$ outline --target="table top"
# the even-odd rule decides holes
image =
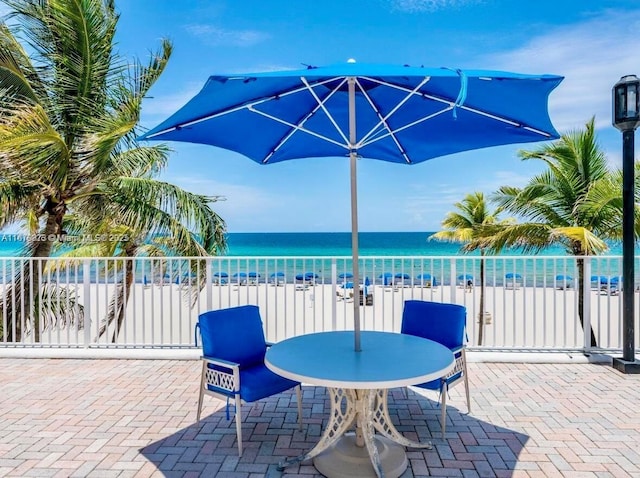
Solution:
[[[452,352],[446,347],[434,341],[410,335],[386,332],[361,331],[361,352],[354,352],[354,331],[338,331],[309,334],[294,337],[275,344],[267,350],[265,361],[266,366],[277,374],[296,381],[335,388],[366,389],[375,389],[399,387],[418,384],[438,378],[449,372],[454,367],[454,358]]]

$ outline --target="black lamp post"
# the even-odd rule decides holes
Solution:
[[[640,373],[640,362],[635,360],[634,330],[635,314],[634,310],[635,280],[634,260],[635,252],[634,214],[635,208],[634,191],[634,137],[636,128],[640,125],[640,80],[634,75],[628,75],[621,78],[613,87],[613,125],[623,133],[623,221],[622,227],[623,237],[623,295],[622,300],[623,314],[623,358],[614,358],[613,365],[616,369],[624,373]]]

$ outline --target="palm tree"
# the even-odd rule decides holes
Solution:
[[[29,243],[27,254],[34,258],[43,258],[38,267],[22,267],[11,288],[6,291],[1,311],[14,325],[8,339],[20,341],[22,335],[21,324],[30,322],[29,317],[20,319],[20,311],[10,311],[10,304],[20,303],[24,312],[33,317],[34,340],[39,341],[40,326],[37,311],[41,274],[54,244],[63,233],[63,221],[74,201],[92,194],[119,167],[117,162],[133,165],[138,163],[149,164],[165,159],[169,151],[162,145],[140,147],[134,142],[142,99],[163,71],[171,53],[171,44],[165,40],[146,66],[137,61],[130,65],[113,49],[118,17],[113,0],[3,0],[11,9],[12,27],[0,23],[0,183],[0,229],[28,215],[41,232],[40,239]]]
[[[522,188],[504,186],[491,198],[501,207],[525,221],[511,226],[498,233],[493,242],[493,247],[518,246],[529,252],[535,252],[552,245],[561,245],[569,255],[580,256],[600,254],[609,248],[604,240],[620,238],[622,187],[615,187],[615,179],[608,167],[605,155],[597,142],[593,117],[585,126],[585,130],[576,130],[562,135],[560,139],[532,151],[522,151],[518,154],[523,160],[535,159],[543,161],[548,169],[533,178]],[[581,324],[584,329],[584,259],[577,258],[578,281],[578,313]],[[593,328],[591,334],[591,346],[598,346]]]
[[[115,289],[106,318],[102,322],[98,337],[110,330],[114,330],[110,340],[115,343],[122,327],[134,277],[134,257],[141,256],[161,258],[167,255],[175,255],[189,257],[216,255],[226,249],[225,223],[211,208],[209,204],[222,199],[190,193],[176,186],[153,179],[154,171],[150,171],[145,177],[116,177],[96,190],[92,196],[76,202],[78,213],[64,223],[71,236],[83,234],[106,239],[96,242],[71,244],[72,249],[62,255],[66,257],[117,257],[125,260],[109,262],[109,267],[122,267],[124,274],[122,282]],[[193,272],[199,280],[199,291],[203,285],[206,271],[202,263],[195,262]],[[115,272],[106,269],[104,273]]]
[[[489,247],[491,238],[495,232],[496,228],[509,223],[509,221],[501,221],[497,218],[501,210],[490,211],[486,200],[482,192],[476,192],[467,195],[462,201],[454,204],[458,211],[449,212],[442,223],[444,230],[433,234],[429,239],[441,240],[464,243],[460,251],[467,252],[479,250],[481,256],[485,255]],[[478,319],[479,324],[478,345],[482,345],[485,315],[485,265],[484,258],[480,259],[480,295]]]

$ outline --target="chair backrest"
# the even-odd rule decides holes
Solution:
[[[198,325],[202,341],[203,355],[218,358],[239,363],[242,368],[263,362],[266,351],[266,345],[262,322],[258,307],[254,305],[242,306],[206,312],[200,315]]]
[[[440,343],[452,349],[462,346],[465,342],[466,308],[462,305],[415,300],[407,300],[404,304],[401,329],[401,333],[423,337]]]

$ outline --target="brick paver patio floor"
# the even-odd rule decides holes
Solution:
[[[137,476],[195,477],[200,476],[235,477],[319,476],[311,463],[278,472],[275,464],[284,457],[298,455],[316,444],[328,415],[328,399],[324,388],[305,386],[303,431],[297,430],[295,394],[286,393],[245,408],[248,415],[243,426],[245,451],[239,460],[235,440],[235,423],[226,419],[225,403],[206,397],[202,422],[194,424],[201,363],[197,361],[0,359],[0,476],[116,477]],[[495,476],[640,477],[640,376],[624,376],[608,366],[592,364],[508,364],[470,363],[472,413],[467,415],[462,385],[451,390],[446,439],[440,439],[439,411],[435,394],[423,397],[412,391],[392,390],[390,400],[391,417],[399,430],[412,439],[426,440],[433,433],[433,450],[408,450],[410,465],[403,477],[419,476],[490,477]]]

